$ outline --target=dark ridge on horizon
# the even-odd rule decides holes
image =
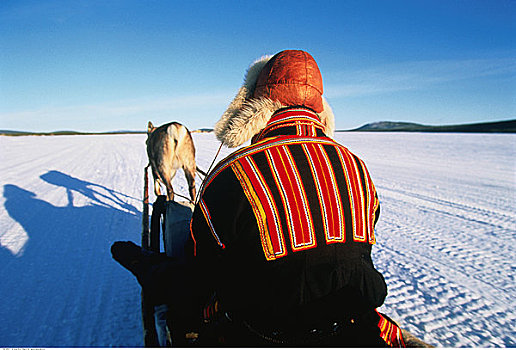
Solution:
[[[338,131],[365,132],[363,131],[372,132],[446,132],[469,133],[516,133],[516,119],[512,119],[512,120],[464,124],[448,125],[438,125],[436,126],[420,124],[408,122],[398,122],[386,121],[370,123],[364,125],[358,128],[347,130],[336,130]]]

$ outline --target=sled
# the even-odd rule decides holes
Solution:
[[[146,167],[144,174],[144,186],[141,247],[154,252],[159,253],[163,244],[164,253],[168,256],[174,258],[180,263],[184,262],[185,258],[185,246],[187,239],[190,234],[189,229],[189,224],[194,207],[192,203],[185,201],[181,202],[167,201],[165,195],[159,195],[154,203],[149,228],[149,209],[148,176],[148,167]],[[141,297],[142,321],[143,327],[144,343],[145,347],[151,347],[170,346],[172,342],[170,329],[166,324],[166,318],[162,319],[160,323],[157,318],[158,311],[147,299],[142,290]],[[166,306],[162,312],[163,316],[167,313]],[[164,344],[163,337],[166,337],[166,344]]]

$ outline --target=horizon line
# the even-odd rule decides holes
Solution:
[[[45,131],[12,130],[14,129],[0,129],[0,135],[5,136],[10,136],[10,134],[23,134],[28,136],[33,135],[52,135],[56,134],[67,135],[71,135],[75,134],[80,135],[125,134],[145,134],[148,132],[144,130],[126,130],[122,129],[118,130],[100,131],[61,130]],[[506,122],[516,122],[516,118],[509,118],[500,120],[476,122],[470,122],[455,124],[425,124],[408,121],[392,120],[388,120],[368,122],[354,128],[346,129],[335,129],[335,132],[355,131],[365,126],[373,124],[390,123],[401,123],[424,127],[454,127],[501,123]],[[189,130],[193,133],[204,132],[213,132],[213,127],[202,127]]]

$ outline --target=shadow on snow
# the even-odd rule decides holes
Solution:
[[[68,206],[60,207],[37,198],[36,194],[14,185],[8,184],[4,186],[5,208],[10,217],[21,225],[28,238],[22,251],[16,256],[4,247],[0,248],[0,270],[3,277],[0,289],[0,319],[4,321],[4,328],[0,336],[0,344],[7,346],[140,346],[133,343],[125,344],[123,332],[99,332],[99,329],[123,328],[113,320],[128,318],[127,308],[124,303],[137,305],[138,289],[136,282],[125,282],[132,277],[111,259],[110,246],[115,240],[127,240],[140,241],[141,212],[127,202],[130,198],[124,194],[100,185],[78,179],[58,171],[50,171],[40,176],[45,182],[67,189]],[[74,193],[79,193],[90,199],[91,204],[79,207],[73,205]],[[123,285],[129,284],[131,291],[120,290]],[[134,339],[134,334],[127,334],[128,338]]]

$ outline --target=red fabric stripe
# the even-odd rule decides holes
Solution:
[[[337,185],[333,168],[323,147],[319,144],[316,148],[319,153],[319,158],[321,161],[321,165],[323,169],[325,178],[327,183],[328,189],[324,194],[327,198],[327,200],[330,204],[332,209],[333,230],[329,231],[327,237],[329,241],[344,242],[345,240],[345,219],[342,206],[340,193]]]
[[[339,198],[338,190],[332,180],[334,176],[330,169],[330,165],[325,157],[324,149],[319,145],[310,144],[305,147],[309,161],[312,166],[312,170],[314,174],[315,180],[317,182],[319,199],[324,222],[326,229],[326,237],[327,243],[336,241],[341,242],[345,242],[345,234],[341,229],[344,225],[343,220],[344,220],[342,211],[340,210],[341,206],[337,199]]]
[[[392,322],[388,319],[382,314],[376,311],[380,319],[378,323],[378,327],[380,330],[380,337],[385,341],[388,346],[393,347],[405,348],[406,346],[403,339],[402,335],[401,330],[396,324]]]
[[[256,142],[266,137],[268,132],[280,128],[288,126],[296,126],[299,136],[315,136],[317,128],[324,130],[324,126],[321,122],[317,114],[304,109],[298,110],[290,110],[278,113],[272,116],[272,118],[268,121],[267,125],[260,133],[257,137],[253,138],[254,142]]]
[[[282,121],[285,119],[293,117],[299,117],[296,119],[308,119],[313,122],[322,126],[322,124],[320,120],[317,115],[312,112],[305,110],[287,110],[289,111],[281,112],[276,114],[269,120],[267,124],[269,125],[277,123]]]
[[[345,169],[352,198],[352,212],[354,228],[353,239],[356,241],[364,242],[368,238],[364,235],[363,214],[363,208],[361,200],[360,181],[360,176],[354,160],[347,150],[337,149],[342,156],[343,166]]]
[[[199,202],[199,208],[200,206],[202,212],[213,236],[217,242],[217,244],[223,248],[224,250],[225,246],[221,241],[219,237],[216,232],[211,219],[211,215],[208,208],[205,203],[202,199]]]
[[[273,199],[261,174],[254,163],[251,158],[247,157],[240,160],[240,163],[252,185],[252,189],[254,190],[260,201],[260,204],[265,213],[267,219],[266,228],[260,230],[263,231],[268,231],[274,254],[277,258],[286,254],[284,243],[282,238],[281,225],[278,218],[277,212],[274,207]]]
[[[283,202],[287,216],[289,234],[293,251],[303,250],[312,247],[316,245],[312,224],[312,219],[308,207],[307,199],[298,174],[296,165],[293,162],[287,147],[284,146],[271,149],[267,152],[272,165],[278,186],[281,192]]]

